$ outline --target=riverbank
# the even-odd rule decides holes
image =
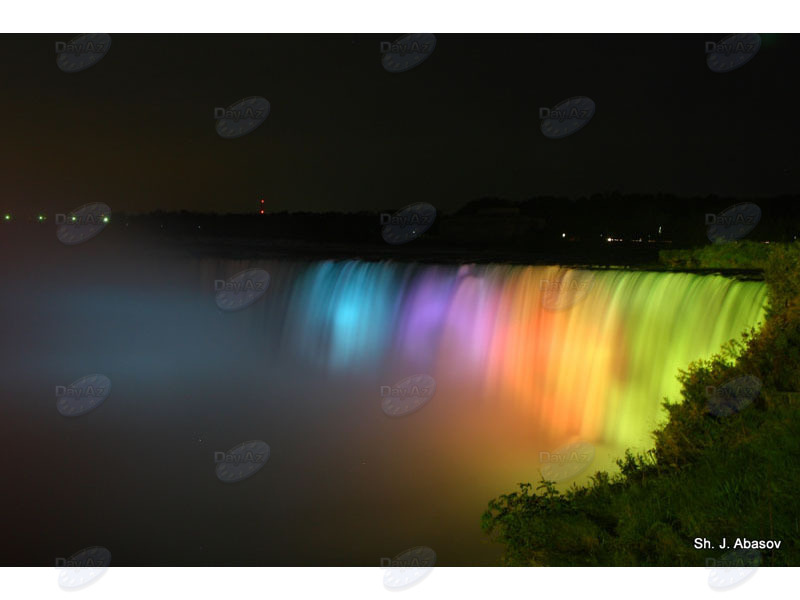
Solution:
[[[664,402],[668,420],[653,433],[654,447],[644,454],[629,453],[618,461],[618,473],[596,472],[590,484],[561,491],[550,481],[519,484],[519,490],[492,500],[482,519],[482,528],[492,539],[505,545],[505,565],[591,566],[707,566],[710,561],[733,561],[738,565],[798,566],[800,562],[795,494],[800,482],[800,472],[792,462],[800,447],[800,244],[735,244],[661,254],[666,267],[681,270],[688,267],[716,269],[735,267],[761,270],[769,291],[768,309],[763,326],[727,343],[716,356],[694,362],[677,374],[682,386],[682,402]],[[722,546],[722,539],[782,540],[781,547],[749,552]]]

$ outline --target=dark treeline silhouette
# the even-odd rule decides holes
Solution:
[[[762,210],[760,221],[746,239],[757,241],[791,241],[800,235],[800,198],[793,196],[749,200],[706,197],[681,198],[670,195],[647,195],[605,193],[575,200],[555,197],[537,197],[522,202],[496,198],[484,198],[471,201],[455,212],[438,214],[435,223],[415,244],[456,244],[460,246],[554,248],[564,244],[601,245],[611,243],[687,246],[709,243],[707,236],[707,215],[718,213],[735,204],[752,201]],[[159,232],[169,237],[208,239],[216,237],[303,241],[312,243],[381,244],[381,214],[393,214],[400,206],[373,212],[284,212],[260,214],[214,214],[188,212],[156,212],[138,215],[115,214],[114,221],[131,231],[142,230]]]

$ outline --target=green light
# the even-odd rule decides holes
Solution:
[[[42,215],[39,215],[38,218],[39,221],[42,221],[46,218]]]
[[[109,218],[107,217],[103,217],[103,221],[104,223],[108,223],[109,222]]]
[[[75,222],[78,219],[74,216],[72,216],[71,219],[71,221]]]
[[[5,214],[4,216],[4,220],[6,221],[10,221],[11,219],[11,215],[9,214]]]

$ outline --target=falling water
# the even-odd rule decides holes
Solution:
[[[438,382],[437,395],[447,396],[447,390],[472,390],[461,402],[479,399],[501,408],[514,407],[520,417],[553,434],[615,445],[640,444],[658,422],[663,398],[678,399],[679,385],[675,375],[692,361],[716,353],[722,344],[763,320],[766,289],[762,283],[738,281],[723,276],[611,270],[581,271],[555,267],[475,266],[450,267],[352,262],[322,262],[296,270],[283,289],[271,289],[272,298],[285,296],[281,347],[295,359],[334,373],[381,373],[399,378],[416,373],[428,373]]]

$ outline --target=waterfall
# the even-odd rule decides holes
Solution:
[[[384,380],[424,373],[437,381],[437,397],[458,396],[461,402],[489,402],[504,410],[516,410],[521,418],[556,436],[619,445],[641,442],[660,421],[662,399],[679,400],[677,373],[692,361],[716,353],[722,344],[762,321],[767,290],[761,282],[742,281],[717,275],[614,270],[576,270],[557,267],[492,265],[449,266],[351,261],[328,261],[303,265],[275,265],[271,268],[284,272],[261,305],[247,310],[266,311],[281,322],[279,348],[283,357],[333,374],[379,374]]]

